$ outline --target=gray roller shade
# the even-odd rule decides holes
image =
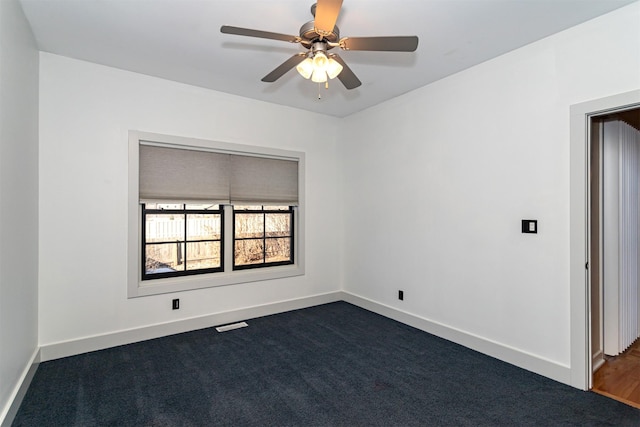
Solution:
[[[234,155],[230,158],[230,203],[273,204],[298,205],[298,161]]]
[[[212,152],[141,144],[139,154],[139,196],[141,200],[204,201],[210,201],[218,203],[254,204],[273,204],[298,205],[298,161]]]
[[[152,199],[183,201],[213,201],[221,203],[228,202],[229,198],[229,155],[211,152],[144,145],[140,145],[139,166],[139,196],[141,200]]]

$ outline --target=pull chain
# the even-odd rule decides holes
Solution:
[[[318,86],[318,99],[321,100],[321,84],[319,81]],[[326,80],[325,83],[325,89],[329,90],[328,89],[329,87],[328,83],[328,80]]]

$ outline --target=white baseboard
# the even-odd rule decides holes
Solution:
[[[343,300],[352,304],[456,343],[503,361],[571,386],[571,371],[569,367],[475,335],[400,310],[348,292],[337,291],[329,293],[213,314],[205,316],[84,338],[75,340],[44,345],[40,347],[39,360],[45,361],[166,336],[245,320]]]
[[[40,354],[41,362],[103,349],[190,331],[211,327],[284,312],[342,300],[343,292],[337,291],[329,293],[263,305],[176,321],[139,328],[126,330],[69,341],[44,345],[40,346]]]
[[[342,292],[343,300],[352,304],[416,328],[461,345],[503,361],[544,376],[571,386],[571,371],[569,367],[542,358],[502,344],[420,317],[348,292]]]
[[[0,427],[7,427],[11,426],[26,393],[34,376],[40,361],[40,354],[39,349],[36,349],[29,360],[12,392],[6,405],[0,414]]]
[[[602,350],[599,350],[592,358],[592,373],[595,373],[605,362],[604,354]]]

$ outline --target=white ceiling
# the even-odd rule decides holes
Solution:
[[[415,35],[419,37],[419,47],[414,53],[342,51],[341,56],[363,83],[359,88],[347,91],[337,79],[330,81],[329,89],[320,88],[322,99],[318,100],[318,85],[304,79],[292,69],[275,83],[262,83],[260,79],[303,47],[298,44],[224,34],[219,31],[222,24],[287,34],[297,35],[301,25],[312,19],[310,12],[311,0],[20,0],[34,33],[40,50],[255,99],[340,117],[359,111],[618,8],[638,0],[345,0],[337,24],[342,36],[370,36]]]

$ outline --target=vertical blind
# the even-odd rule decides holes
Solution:
[[[618,120],[610,120],[603,123],[603,210],[604,232],[603,236],[604,258],[603,262],[604,280],[604,352],[608,355],[618,355],[629,347],[640,335],[640,180],[640,132],[626,123]]]
[[[273,204],[298,205],[298,160],[280,159],[186,149],[139,144],[139,200],[204,201],[220,203]]]

